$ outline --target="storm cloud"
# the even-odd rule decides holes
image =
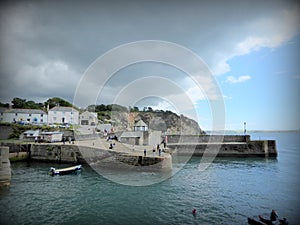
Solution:
[[[54,96],[58,96],[72,102],[78,85],[87,69],[96,59],[110,50],[120,45],[141,40],[160,40],[177,43],[189,49],[202,58],[215,76],[221,75],[231,70],[228,61],[236,56],[243,55],[264,47],[274,48],[286,42],[299,33],[299,6],[298,1],[148,1],[9,1],[1,3],[0,12],[1,16],[0,32],[1,67],[0,102],[10,102],[13,97],[20,97],[38,101],[42,101]],[[147,67],[136,71],[131,68],[119,72],[119,76],[108,83],[100,103],[110,103],[112,96],[116,96],[120,90],[131,82],[144,76],[161,76],[178,84],[191,99],[195,103],[204,98],[201,93],[195,94],[195,85],[190,85],[189,77],[173,69],[165,69],[159,75],[161,64],[151,68]],[[153,84],[142,82],[135,88],[141,92]],[[176,95],[170,88],[168,93],[165,89],[160,93],[161,97]],[[134,95],[130,90],[122,94]],[[161,105],[157,97],[156,106]],[[81,103],[82,108],[87,104]]]

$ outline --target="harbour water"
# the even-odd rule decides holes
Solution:
[[[259,215],[268,216],[273,207],[280,217],[288,217],[290,224],[299,224],[300,198],[300,179],[299,175],[300,145],[299,132],[261,132],[259,133],[251,133],[251,139],[275,139],[277,143],[278,157],[274,159],[256,158],[218,158],[204,171],[199,171],[200,157],[192,157],[190,161],[184,165],[174,162],[173,169],[184,167],[175,174],[162,182],[144,186],[137,186],[123,185],[107,179],[86,166],[80,175],[57,176],[51,177],[48,172],[51,165],[43,163],[12,163],[12,178],[10,188],[0,190],[0,225],[39,224],[63,224],[67,225],[84,224],[247,224],[247,218]],[[145,172],[130,174],[137,180],[144,179]],[[150,172],[153,177],[163,176],[162,174]],[[119,176],[126,180],[128,174],[120,173]],[[195,216],[191,213],[194,208],[198,211]]]

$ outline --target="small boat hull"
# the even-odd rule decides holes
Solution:
[[[53,167],[50,168],[50,175],[53,176],[58,175],[62,175],[75,174],[75,175],[80,173],[82,169],[82,166],[80,165],[75,166],[61,169],[56,169]]]
[[[261,222],[251,218],[248,218],[248,224],[253,225],[265,225],[265,224]]]

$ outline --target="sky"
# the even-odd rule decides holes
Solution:
[[[0,52],[1,56],[0,79],[0,102],[5,103],[9,102],[15,97],[42,102],[52,97],[61,97],[83,108],[91,104],[102,104],[119,103],[127,106],[150,107],[156,109],[171,110],[195,119],[204,130],[211,130],[215,125],[232,130],[243,130],[245,121],[248,130],[289,130],[300,129],[300,107],[299,102],[300,68],[300,1],[200,1],[151,1],[139,0],[117,1],[32,1],[0,1]]]

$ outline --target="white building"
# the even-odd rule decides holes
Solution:
[[[41,110],[37,109],[1,109],[0,112],[0,122],[20,122],[20,121],[28,123],[47,123],[47,113]]]
[[[8,121],[4,121],[5,113],[7,110],[8,109],[4,108],[0,107],[0,122],[6,122]]]
[[[48,124],[61,124],[66,123],[78,125],[79,123],[79,111],[71,107],[67,107],[57,106],[48,111]]]
[[[62,141],[63,137],[63,134],[65,133],[61,132],[42,132],[40,133],[42,140],[43,140],[47,142],[58,142]]]
[[[80,125],[96,125],[98,124],[97,113],[93,112],[86,111],[81,114],[80,115]]]
[[[139,121],[135,123],[134,127],[134,131],[148,131],[148,126],[143,120],[139,120]]]

